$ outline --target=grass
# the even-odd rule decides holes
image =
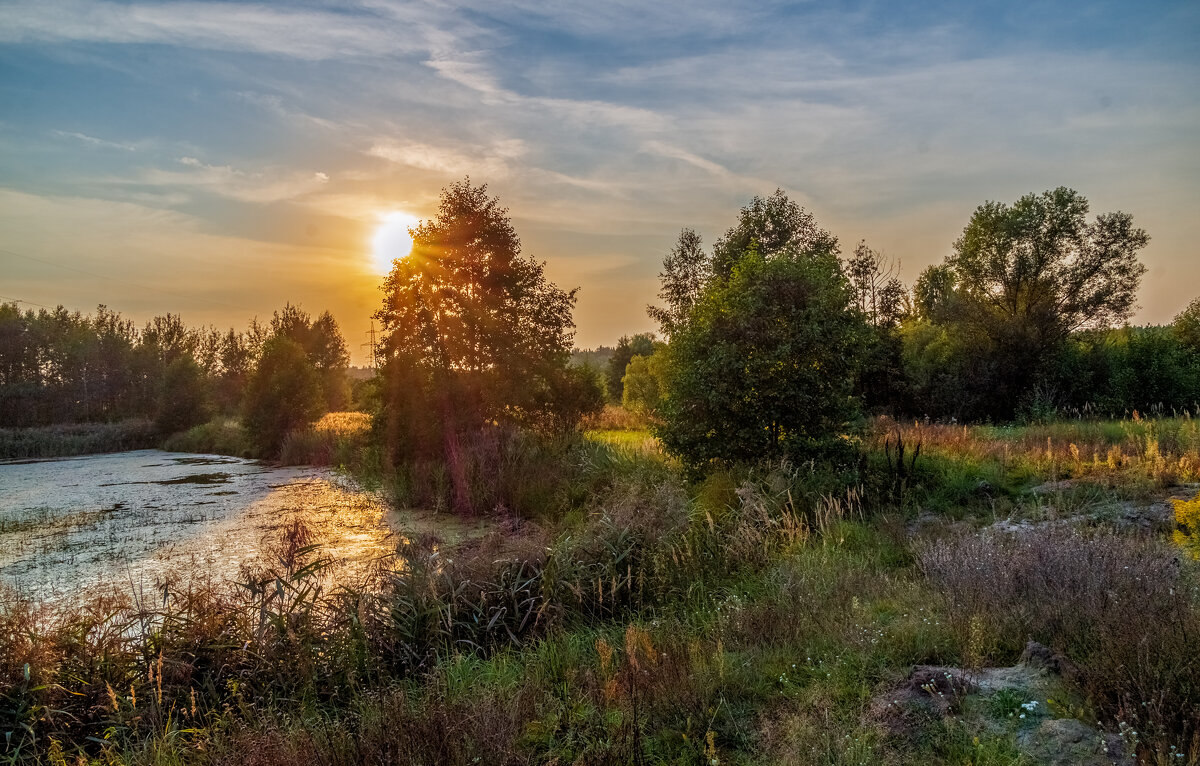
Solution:
[[[94,423],[61,425],[27,428],[0,428],[0,459],[37,459],[151,448],[157,446],[158,437],[151,422],[147,420],[129,420],[112,423]]]
[[[408,540],[370,588],[335,587],[317,576],[324,564],[301,527],[293,527],[261,566],[244,571],[240,584],[201,583],[146,602],[115,596],[50,613],[9,594],[0,604],[0,762],[171,764],[411,763],[1028,764],[1037,762],[1023,742],[1042,719],[1077,716],[1112,731],[1136,732],[1141,762],[1200,764],[1200,666],[1193,655],[1200,624],[1196,564],[1163,536],[1051,525],[1014,535],[977,531],[999,515],[1033,502],[1030,487],[1067,478],[1094,486],[1049,496],[1073,513],[1120,493],[1147,493],[1170,481],[1188,481],[1194,434],[1186,418],[1171,422],[1073,423],[1013,429],[876,425],[859,467],[778,464],[722,470],[690,486],[640,428],[597,428],[581,440],[539,445],[517,440],[486,445],[478,466],[503,465],[503,476],[473,473],[480,497],[503,498],[532,512],[504,515],[487,537],[449,548],[433,537]],[[966,697],[952,716],[921,718],[898,734],[874,704],[918,665],[977,667],[1014,662],[1030,636],[1064,654],[1073,668],[1037,715],[1019,719],[1027,690]],[[297,441],[296,452],[329,454],[402,497],[418,498],[417,478],[381,474],[362,420],[336,418]],[[896,428],[907,445],[902,468],[896,459]]]

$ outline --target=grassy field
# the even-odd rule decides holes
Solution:
[[[542,448],[508,445],[530,466],[497,496],[527,499],[537,513],[503,515],[487,537],[451,547],[433,536],[405,543],[398,563],[365,588],[328,590],[315,584],[322,557],[298,526],[240,584],[212,583],[139,601],[120,594],[51,615],[9,593],[0,605],[0,762],[167,764],[449,763],[528,764],[1012,764],[1105,762],[1066,748],[1054,735],[1077,724],[1089,733],[1081,745],[1155,764],[1200,764],[1200,596],[1189,528],[1175,529],[1172,500],[1195,497],[1200,443],[1190,418],[999,428],[876,423],[861,438],[861,461],[840,466],[778,464],[713,472],[700,483],[687,483],[643,427],[611,413],[581,439]],[[318,427],[296,451],[363,469],[399,500],[413,496],[408,480],[378,478],[360,422]],[[1046,646],[1054,672],[1037,671],[1021,657],[1030,639]],[[562,467],[559,478],[537,474],[549,457]]]

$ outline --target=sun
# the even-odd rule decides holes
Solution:
[[[372,266],[379,274],[387,274],[391,270],[393,261],[405,257],[411,253],[413,243],[408,229],[417,225],[419,221],[414,215],[401,211],[393,211],[381,215],[379,224],[372,238]]]

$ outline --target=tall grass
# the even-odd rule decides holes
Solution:
[[[171,584],[140,598],[113,595],[51,612],[14,597],[0,599],[0,735],[11,732],[2,752],[10,763],[59,762],[186,764],[497,763],[1014,763],[1022,759],[1017,729],[994,721],[939,721],[905,741],[890,739],[872,717],[872,700],[906,677],[913,664],[1010,663],[1031,636],[1067,654],[1104,724],[1137,727],[1146,758],[1175,746],[1200,763],[1194,732],[1200,689],[1190,648],[1200,624],[1194,571],[1164,541],[1052,531],[1041,537],[976,537],[943,533],[939,541],[910,548],[907,511],[937,495],[1009,492],[992,443],[1024,437],[978,431],[929,438],[897,510],[895,462],[869,452],[858,465],[777,464],[721,470],[690,486],[661,454],[603,438],[486,442],[477,446],[471,486],[501,512],[485,536],[452,546],[432,536],[410,538],[367,581],[332,583],[323,575],[324,561],[302,526],[291,526],[268,557],[231,583]],[[437,498],[436,472],[385,475],[362,420],[314,429],[309,451],[345,449],[350,470],[379,477],[383,487],[414,502]]]
[[[0,428],[0,459],[36,459],[150,448],[157,446],[158,436],[151,422],[147,420],[127,420],[113,423],[88,423],[26,428]]]

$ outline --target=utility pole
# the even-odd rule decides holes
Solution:
[[[372,320],[371,328],[367,333],[370,342],[362,344],[362,347],[369,347],[370,351],[371,364],[372,370],[377,369],[377,348],[375,339],[376,331]]]

